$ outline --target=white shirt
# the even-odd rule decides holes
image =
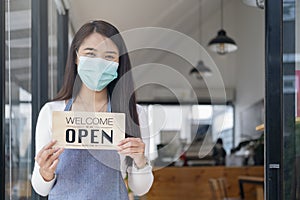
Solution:
[[[63,111],[66,105],[64,101],[54,101],[45,104],[42,108],[39,114],[36,127],[36,155],[47,144],[52,140],[52,111]],[[135,165],[127,168],[128,178],[128,183],[129,187],[135,195],[142,195],[148,192],[151,187],[153,180],[152,168],[150,164],[141,169],[136,168]],[[33,187],[37,193],[43,196],[47,196],[52,188],[56,180],[56,175],[52,181],[45,181],[39,172],[39,166],[37,162],[35,162],[34,168],[31,181]],[[149,134],[147,114],[141,106],[137,104],[137,111],[138,113],[141,132],[142,139],[145,144],[145,155],[148,159],[149,149]],[[127,177],[126,176],[126,171],[125,156],[121,155],[121,169],[123,178]]]

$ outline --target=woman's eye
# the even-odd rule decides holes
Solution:
[[[112,60],[114,60],[114,56],[107,55],[106,57],[105,55],[105,59]]]
[[[87,53],[86,52],[86,56],[91,57],[95,57],[95,54],[91,52]]]

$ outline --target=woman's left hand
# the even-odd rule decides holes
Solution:
[[[139,168],[143,168],[146,164],[146,159],[144,155],[145,149],[145,144],[142,140],[141,138],[137,138],[129,137],[131,138],[126,138],[123,140],[118,144],[119,149],[118,152],[126,156],[130,156],[134,161],[137,167]]]

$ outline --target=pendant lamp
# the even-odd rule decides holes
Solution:
[[[223,28],[223,0],[219,0],[221,1],[221,28],[218,32],[217,36],[210,41],[208,45],[210,50],[219,54],[222,55],[232,52],[237,50],[238,47],[233,39],[227,36],[226,32]]]
[[[192,77],[193,76],[199,80],[202,80],[203,78],[203,76],[211,76],[212,74],[211,70],[205,65],[203,60],[200,59],[195,67],[192,68],[189,73]],[[199,33],[200,31],[199,38],[199,42],[201,42],[201,35],[202,37],[201,29],[202,31],[201,26],[202,22],[201,17],[201,5],[199,0],[199,22],[200,26]]]
[[[211,70],[206,66],[205,66],[203,61],[201,60],[199,60],[197,66],[192,68],[189,73],[192,77],[193,76],[199,80],[202,80],[203,78],[203,76],[211,76],[212,74]]]

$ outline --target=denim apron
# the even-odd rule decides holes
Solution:
[[[73,149],[65,149],[59,158],[59,163],[56,170],[56,181],[48,196],[48,200],[123,200],[128,200],[128,194],[120,169],[120,157],[116,150],[97,150],[79,149],[81,150]],[[64,111],[70,111],[73,103],[73,99],[70,99],[65,107]],[[110,100],[109,98],[107,112],[111,112],[111,107]]]

